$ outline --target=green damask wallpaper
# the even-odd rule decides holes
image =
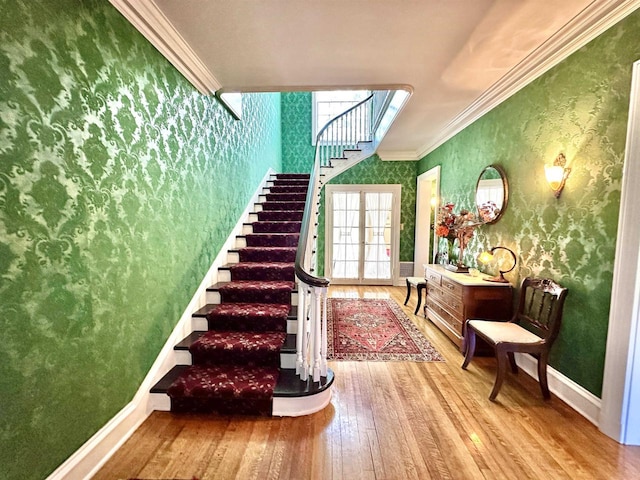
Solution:
[[[401,222],[405,225],[400,235],[400,261],[413,261],[415,218],[416,174],[417,162],[384,162],[375,154],[346,172],[331,180],[331,184],[402,184]],[[312,118],[312,96],[310,92],[296,92],[294,93],[282,93],[282,144],[283,172],[307,173],[312,171],[315,149],[311,144]],[[324,274],[324,237],[320,234],[318,247],[319,255],[319,273]],[[324,232],[324,195],[323,193],[320,220],[320,232]]]
[[[47,476],[130,401],[208,269],[268,169],[281,170],[281,110],[279,94],[245,95],[243,120],[236,123],[214,99],[200,94],[107,2],[96,0],[0,0],[0,299],[0,476],[4,479],[39,479]]]
[[[413,161],[382,161],[378,155],[373,155],[331,180],[328,184],[401,184],[400,220],[404,227],[400,232],[400,248],[399,257],[400,261],[412,262],[414,249],[415,209],[417,183],[416,178],[417,163]],[[318,245],[320,264],[324,269],[324,235],[320,235]],[[320,232],[324,232],[324,219],[325,215],[324,200],[324,192],[323,190],[320,220]]]
[[[315,153],[315,147],[311,144],[312,130],[312,92],[288,92],[281,94],[282,128],[282,157],[283,171],[290,173],[310,173],[313,168]]]
[[[469,258],[480,252],[481,248],[497,245],[507,246],[518,254],[518,268],[507,276],[515,286],[526,276],[550,277],[569,288],[561,334],[552,352],[551,365],[595,395],[601,395],[604,358],[605,351],[627,123],[632,63],[640,58],[640,12],[636,12],[500,105],[420,161],[418,174],[436,165],[442,165],[441,192],[445,200],[470,207],[477,177],[484,166],[495,162],[505,167],[510,187],[510,201],[504,216],[498,223],[481,227],[469,251]],[[559,152],[564,152],[572,170],[561,198],[555,199],[544,177],[544,163],[551,163]]]

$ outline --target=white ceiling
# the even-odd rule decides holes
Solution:
[[[629,13],[635,1],[595,0],[314,0],[153,0],[144,3],[156,6],[193,52],[220,87],[233,91],[279,91],[325,89],[340,87],[408,85],[414,92],[380,147],[390,158],[419,158],[478,116],[567,54],[567,44],[574,50],[586,41],[585,32],[597,25],[603,28],[603,19],[617,11],[618,18]]]

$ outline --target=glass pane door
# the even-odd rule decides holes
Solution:
[[[393,284],[394,265],[398,262],[398,253],[399,235],[398,231],[399,207],[398,202],[400,190],[394,186],[373,185],[361,186],[330,186],[328,188],[328,201],[326,238],[327,242],[326,272],[333,282],[346,284]]]
[[[332,277],[338,279],[359,279],[360,250],[360,192],[334,192],[333,197],[333,210]]]
[[[364,263],[363,276],[364,280],[373,279],[391,279],[391,233],[392,193],[364,192],[365,218]]]

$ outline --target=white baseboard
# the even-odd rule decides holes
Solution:
[[[243,225],[269,178],[274,171],[269,169],[257,190],[208,271],[169,337],[139,388],[132,401],[128,404],[50,475],[47,480],[90,479],[132,434],[138,427],[153,411],[153,401],[150,395],[150,389],[172,368],[176,365],[174,345],[192,332],[192,314],[206,304],[206,288],[217,282],[217,272],[219,267],[227,263],[227,251],[235,247],[236,236],[242,234]]]
[[[549,389],[558,397],[596,426],[598,426],[601,406],[601,399],[597,397],[558,371],[548,366],[547,373]],[[537,381],[538,377],[537,372],[537,360],[530,355],[515,353],[517,366]]]

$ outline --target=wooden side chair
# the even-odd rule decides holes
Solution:
[[[525,278],[521,287],[518,306],[515,314],[509,322],[488,321],[476,319],[467,319],[464,326],[465,358],[461,368],[466,369],[475,354],[476,336],[480,337],[493,347],[497,361],[497,373],[495,383],[489,397],[491,401],[495,400],[505,378],[507,359],[514,374],[518,372],[513,352],[529,353],[538,360],[538,378],[544,399],[550,398],[547,380],[547,364],[550,349],[558,335],[561,323],[564,303],[568,290],[549,279],[539,279]]]

